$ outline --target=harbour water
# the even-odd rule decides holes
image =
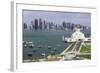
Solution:
[[[27,30],[23,30],[23,41],[29,41],[33,42],[34,46],[34,48],[24,48],[23,46],[23,60],[28,60],[29,58],[28,54],[32,54],[32,57],[39,59],[43,57],[42,54],[45,53],[46,55],[50,55],[51,54],[53,49],[56,49],[55,53],[58,54],[59,54],[66,48],[71,44],[67,43],[64,43],[63,39],[62,41],[62,36],[70,37],[73,32],[74,31],[69,30],[65,31],[64,30],[60,31],[62,30],[54,31],[37,31]],[[82,32],[84,33],[86,37],[88,37],[92,34],[90,34],[90,30],[86,30]],[[52,49],[47,48],[49,47]]]

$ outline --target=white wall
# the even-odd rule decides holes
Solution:
[[[11,41],[10,36],[10,32],[11,34],[10,30],[11,26],[10,28],[10,16],[11,18],[10,14],[11,16],[10,11],[10,0],[0,0],[0,73],[5,73],[3,72],[8,73],[12,72],[9,70],[10,66],[10,55],[11,57],[10,52],[10,39]],[[100,28],[100,20],[99,22],[100,16],[100,7],[99,3],[100,3],[99,0],[98,1],[97,3],[96,1],[98,0],[31,0],[32,2],[40,4],[40,3],[43,4],[57,4],[55,5],[59,4],[64,5],[68,5],[66,4],[70,5],[71,4],[68,2],[72,2],[74,4],[72,5],[77,4],[77,6],[81,6],[79,5],[84,6],[82,5],[91,6],[97,6],[98,11],[97,9],[98,15],[97,14],[98,22],[98,26],[96,26],[97,30],[94,31],[97,32],[93,35],[95,35],[99,38],[96,38],[97,42],[96,45],[97,43],[98,54],[97,52],[98,56],[98,66],[96,67],[86,67],[78,68],[80,67],[76,68],[69,68],[52,70],[48,71],[50,70],[40,71],[35,72],[33,71],[35,73],[53,73],[51,72],[56,73],[69,73],[67,72],[72,73],[99,73],[100,66],[99,62],[100,60],[99,55],[100,57],[100,47],[99,49],[100,45],[99,47],[100,41],[99,42],[100,38],[100,32],[99,34]]]

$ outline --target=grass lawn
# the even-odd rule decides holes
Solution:
[[[91,53],[91,45],[82,45],[80,52],[81,53]]]
[[[89,59],[91,59],[91,55],[77,55],[77,57]]]
[[[91,45],[82,45],[80,52],[81,53],[91,53]],[[91,59],[91,55],[76,55],[81,58]]]

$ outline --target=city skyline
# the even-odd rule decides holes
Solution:
[[[72,12],[62,12],[48,11],[43,11],[29,10],[23,10],[23,23],[27,23],[29,25],[32,23],[29,23],[35,19],[39,19],[40,18],[49,22],[54,22],[56,24],[60,24],[61,25],[63,21],[72,23],[77,24],[84,25],[85,26],[89,26],[90,28],[91,20],[91,14],[90,13],[86,13]]]

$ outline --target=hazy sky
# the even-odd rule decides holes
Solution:
[[[61,12],[47,11],[41,11],[27,10],[23,10],[23,22],[28,23],[26,24],[30,25],[30,22],[36,18],[36,19],[41,18],[43,19],[41,20],[45,20],[49,22],[53,22],[57,24],[61,24],[63,20],[64,21],[69,22],[76,24],[79,24],[87,26],[90,26],[91,22],[91,14],[90,13],[86,13],[72,12]]]

